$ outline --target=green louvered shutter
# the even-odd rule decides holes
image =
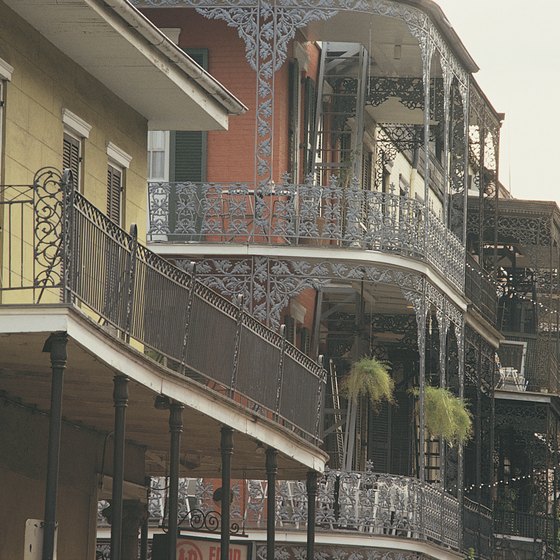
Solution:
[[[195,131],[176,131],[171,133],[170,140],[171,161],[170,162],[170,182],[202,182],[206,180],[206,167],[207,133]],[[206,70],[208,69],[208,49],[184,49],[189,56],[202,67]]]

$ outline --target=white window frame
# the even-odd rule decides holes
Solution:
[[[85,140],[89,139],[92,126],[80,117],[67,108],[62,108],[62,119],[64,135],[67,135],[79,143],[79,158],[78,175],[76,183],[77,189],[81,192],[83,192],[83,164],[85,145]]]
[[[112,142],[108,142],[106,151],[108,158],[107,167],[111,167],[120,172],[121,178],[119,208],[119,219],[118,224],[120,227],[124,227],[125,212],[126,196],[125,198],[126,188],[127,171],[133,158],[126,152]],[[106,188],[110,188],[108,184]]]
[[[4,135],[4,124],[5,114],[4,110],[6,95],[6,87],[8,82],[11,81],[14,68],[0,57],[0,183],[4,182],[4,145],[3,141]]]
[[[148,131],[148,182],[169,182],[170,154],[170,131]],[[163,175],[160,177],[156,177],[152,176],[151,161],[151,155],[154,151],[152,147],[153,143],[153,133],[163,133],[164,137],[164,143],[163,150],[157,150],[159,151],[163,151],[164,156],[163,167]]]
[[[118,168],[129,169],[130,163],[133,159],[130,155],[113,143],[109,142],[107,146],[107,154],[109,161],[109,163],[114,162],[113,166]]]
[[[66,108],[62,108],[62,121],[64,125],[65,132],[69,133],[69,135],[76,137],[79,139],[88,139],[92,128],[92,125],[91,125],[77,115]]]

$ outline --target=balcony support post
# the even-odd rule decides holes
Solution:
[[[52,374],[48,448],[44,516],[44,523],[42,560],[52,560],[55,555],[56,509],[57,500],[61,433],[63,384],[63,376],[67,361],[67,345],[68,335],[64,332],[57,332],[50,335],[44,345],[43,352],[50,352]]]
[[[317,487],[318,473],[315,471],[309,471],[307,475],[307,497],[308,501],[307,522],[307,560],[314,560],[315,546],[315,532],[316,510]]]
[[[184,407],[181,403],[173,402],[170,405],[169,420],[170,442],[169,499],[168,528],[168,560],[176,560],[177,541],[178,533],[178,502],[179,480],[179,465],[181,441],[181,434],[183,430],[183,420],[182,416]]]
[[[233,429],[224,425],[221,430],[221,451],[222,471],[221,506],[221,545],[220,560],[229,560],[230,536],[230,509],[231,487],[231,459],[233,452]]]
[[[148,536],[149,538],[148,529],[149,513],[148,510],[140,528],[140,533],[139,560],[148,560]]]
[[[121,560],[122,556],[123,518],[123,498],[124,476],[125,434],[126,410],[128,403],[128,386],[129,378],[123,375],[116,375],[114,378],[114,385],[113,398],[115,411],[114,422],[113,478],[112,496],[111,505],[112,510],[111,531],[111,560]]]
[[[277,465],[277,450],[269,447],[266,451],[266,463],[267,485],[267,560],[274,560],[275,552],[275,534],[276,512],[276,478],[278,470]]]

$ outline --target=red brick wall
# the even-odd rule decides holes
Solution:
[[[249,65],[245,56],[245,44],[239,37],[236,30],[220,20],[210,20],[187,8],[175,8],[171,9],[144,9],[143,13],[159,27],[173,27],[182,29],[179,40],[179,46],[183,48],[203,48],[208,49],[209,58],[208,71],[245,104],[250,109],[245,115],[229,117],[229,131],[209,132],[208,137],[208,162],[207,175],[209,181],[223,182],[252,181],[254,177],[256,83],[256,73]],[[275,125],[273,178],[277,182],[288,167],[288,65],[287,62],[275,76]]]

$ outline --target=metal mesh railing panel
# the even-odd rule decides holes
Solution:
[[[281,417],[288,418],[297,418],[297,424],[311,434],[315,433],[317,418],[317,405],[319,381],[313,375],[312,379],[309,375],[307,380],[302,379],[301,368],[289,356],[285,356],[284,363],[279,412]]]
[[[280,350],[252,331],[245,327],[241,331],[240,349],[236,388],[242,393],[249,396],[272,411],[275,411],[276,405],[277,381],[280,356]]]

